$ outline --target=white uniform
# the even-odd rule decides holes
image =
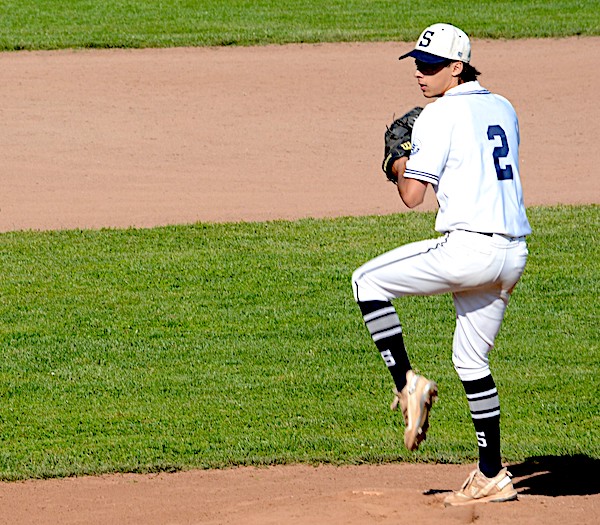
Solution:
[[[413,132],[413,149],[404,176],[431,183],[440,204],[435,227],[444,236],[402,246],[376,258],[357,269],[352,276],[356,301],[387,301],[406,295],[429,295],[449,292],[453,294],[457,317],[453,346],[453,362],[462,381],[473,381],[490,375],[488,356],[500,327],[511,291],[523,273],[528,253],[524,237],[531,232],[523,202],[518,160],[519,136],[518,122],[514,109],[507,100],[482,88],[477,81],[457,85],[424,109],[415,124]]]
[[[507,100],[482,88],[477,81],[462,84],[450,90],[435,102],[427,105],[415,123],[413,134],[413,147],[404,177],[418,179],[432,184],[440,206],[436,222],[436,230],[443,233],[459,229],[504,234],[514,237],[527,236],[531,231],[524,209],[518,163],[519,137],[518,119],[513,108]]]

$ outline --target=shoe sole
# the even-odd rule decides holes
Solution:
[[[453,507],[473,505],[481,503],[499,503],[511,501],[514,501],[518,499],[518,495],[516,490],[513,491],[505,495],[497,494],[490,496],[479,498],[472,498],[468,499],[449,502],[450,501],[444,501],[444,506],[455,506]]]
[[[408,433],[405,433],[405,444],[406,448],[412,451],[417,450],[420,443],[426,439],[426,433],[428,429],[428,419],[429,413],[433,404],[437,399],[438,391],[437,383],[430,381],[424,390],[419,401],[419,411],[418,424],[415,425],[415,428]]]

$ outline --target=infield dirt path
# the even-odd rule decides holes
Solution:
[[[390,118],[424,102],[412,77],[413,64],[396,60],[411,44],[379,43],[282,46],[245,48],[32,52],[0,54],[0,100],[1,165],[0,230],[124,227],[140,227],[208,221],[262,220],[392,213],[405,210],[380,170],[383,128]],[[34,523],[247,524],[488,523],[550,524],[599,523],[600,501],[596,459],[541,458],[511,467],[520,493],[520,502],[465,509],[443,509],[442,491],[459,488],[470,466],[404,464],[334,468],[298,466],[201,471],[149,476],[124,475],[0,484],[0,523]],[[600,203],[599,164],[600,111],[595,92],[600,84],[600,38],[474,42],[473,63],[482,71],[481,84],[510,98],[520,116],[522,139],[522,172],[526,204]],[[431,193],[421,210],[436,208]]]

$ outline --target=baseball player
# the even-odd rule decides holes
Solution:
[[[440,204],[434,227],[442,236],[402,246],[373,259],[356,270],[352,275],[353,292],[371,336],[396,384],[392,410],[401,407],[405,422],[404,443],[409,450],[416,450],[425,437],[429,424],[429,411],[437,396],[437,383],[413,372],[405,349],[400,319],[390,300],[404,296],[451,293],[456,313],[456,322],[452,348],[453,365],[464,387],[475,430],[480,460],[460,490],[445,498],[445,504],[456,506],[482,502],[515,500],[517,496],[507,469],[502,467],[500,448],[500,406],[498,393],[489,366],[488,356],[500,327],[511,293],[523,273],[528,254],[526,237],[531,231],[523,202],[519,168],[519,126],[514,109],[506,99],[483,88],[477,80],[479,71],[470,64],[471,47],[468,35],[450,24],[435,24],[422,31],[414,49],[399,58],[413,57],[416,67],[414,76],[422,93],[430,102],[423,110],[416,108],[402,119],[406,134],[388,128],[383,170],[395,184],[402,200],[410,209],[422,203],[427,187],[432,187]]]

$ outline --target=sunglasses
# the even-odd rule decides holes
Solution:
[[[451,63],[451,60],[446,60],[440,63],[432,64],[427,63],[417,60],[415,60],[416,69],[420,72],[425,76],[431,76],[436,74],[446,67]]]

